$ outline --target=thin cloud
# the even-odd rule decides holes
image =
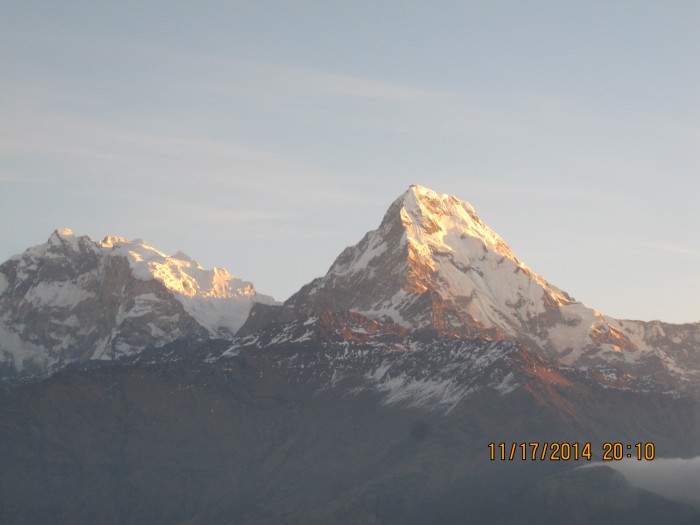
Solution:
[[[263,64],[252,64],[252,69],[271,82],[281,81],[287,90],[291,88],[305,94],[358,98],[385,99],[397,101],[415,101],[421,99],[435,99],[449,96],[446,92],[393,83],[370,78],[295,67]]]
[[[0,173],[0,183],[29,183],[46,182],[43,180],[32,176],[9,174],[4,174]]]
[[[105,48],[129,56],[137,56],[141,60],[151,60],[160,67],[165,63],[178,66],[176,71],[189,70],[188,81],[179,83],[180,87],[187,87],[202,91],[232,94],[268,95],[275,92],[281,95],[308,95],[403,101],[443,98],[451,96],[449,92],[414,85],[391,82],[380,79],[338,72],[235,58],[160,45],[104,37],[97,40],[76,35],[48,35],[39,33],[8,30],[4,37],[19,41],[41,41],[47,45],[71,48]],[[168,86],[172,89],[178,86]]]
[[[206,156],[214,155],[222,157],[229,157],[255,159],[260,159],[271,156],[270,154],[251,148],[241,147],[229,142],[212,139],[162,134],[126,133],[115,135],[115,140],[122,144],[137,146],[152,153],[163,154],[171,154],[175,152],[187,151],[191,155],[195,156],[199,155]]]
[[[176,211],[177,214],[184,214],[188,216],[190,223],[197,223],[201,224],[210,223],[214,224],[245,225],[251,223],[288,221],[296,218],[297,214],[289,210],[262,209],[260,208],[241,208],[219,207],[175,200],[170,200],[162,207]]]
[[[173,125],[145,116],[141,119],[128,121],[89,117],[78,113],[36,108],[24,108],[15,112],[5,112],[2,119],[6,125],[0,136],[0,152],[6,155],[19,154],[37,154],[84,158],[110,162],[133,160],[148,155],[165,155],[180,156],[184,154],[193,157],[207,158],[212,156],[253,160],[274,157],[269,152],[203,136],[178,134],[167,129]],[[150,132],[139,131],[148,128],[155,129]]]
[[[263,98],[277,97],[282,98],[305,96],[340,97],[352,99],[372,99],[403,103],[430,100],[443,100],[455,96],[452,92],[406,83],[398,83],[370,77],[350,74],[343,72],[309,68],[211,55],[204,55],[187,51],[170,49],[164,53],[167,59],[197,73],[179,86],[192,90],[233,96],[242,95]]]

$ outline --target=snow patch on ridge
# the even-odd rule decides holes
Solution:
[[[97,297],[94,293],[88,291],[76,284],[70,281],[60,281],[58,282],[40,282],[30,289],[25,295],[25,300],[32,302],[35,306],[68,307],[73,307],[88,299]]]
[[[389,405],[405,403],[414,407],[441,407],[445,409],[445,413],[449,413],[461,400],[471,393],[470,389],[451,379],[416,378],[404,373],[392,377],[386,376],[386,369],[380,368],[366,376],[366,379],[373,381],[377,390],[386,394],[383,403]]]
[[[36,368],[48,369],[53,366],[58,362],[56,355],[63,347],[56,348],[53,352],[49,352],[43,347],[24,340],[17,333],[5,326],[4,322],[0,322],[0,353],[4,354],[10,357],[15,368],[19,373],[29,366]]]

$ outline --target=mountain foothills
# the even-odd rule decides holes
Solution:
[[[390,206],[379,227],[342,252],[327,272],[280,304],[222,269],[207,270],[183,253],[168,256],[140,241],[111,237],[99,242],[58,229],[49,239],[0,265],[0,354],[3,382],[0,397],[0,521],[11,523],[514,523],[524,518],[533,523],[698,523],[700,509],[636,489],[611,469],[573,469],[589,462],[560,460],[492,461],[488,456],[488,442],[591,442],[594,461],[601,458],[602,442],[654,443],[657,456],[689,457],[700,454],[700,323],[682,325],[614,319],[582,304],[525,266],[465,201],[413,185]]]

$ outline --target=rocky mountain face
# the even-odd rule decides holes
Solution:
[[[212,337],[232,337],[244,321],[255,301],[274,305],[272,297],[258,294],[251,283],[234,278],[224,269],[207,270],[182,252],[169,257],[140,240],[129,241],[116,237],[108,237],[98,243],[85,236],[77,237],[68,229],[54,231],[46,243],[31,248],[0,265],[0,370],[7,376],[44,373],[77,361],[113,359],[138,352],[147,347],[160,346],[179,339],[204,339]]]
[[[391,205],[379,227],[342,252],[327,272],[280,305],[222,270],[206,270],[182,253],[168,257],[140,241],[108,238],[99,243],[58,230],[48,241],[0,265],[0,344],[7,370],[24,372],[22,381],[0,383],[0,521],[11,523],[416,523],[698,523],[700,510],[638,490],[609,469],[574,469],[589,461],[495,461],[488,459],[488,443],[555,442],[592,443],[593,461],[601,459],[603,442],[655,443],[658,457],[691,457],[700,453],[700,324],[677,325],[612,319],[582,304],[529,269],[464,201],[414,185]],[[30,378],[32,370],[55,374]]]
[[[207,358],[212,362],[245,353],[263,352],[268,356],[279,356],[279,366],[298,379],[312,379],[324,389],[330,389],[350,379],[355,391],[367,390],[378,393],[383,404],[424,408],[435,412],[448,413],[461,403],[484,391],[496,396],[503,396],[517,390],[525,390],[545,405],[555,407],[568,417],[577,418],[577,406],[562,398],[557,389],[577,391],[577,385],[589,384],[602,389],[680,395],[681,390],[672,390],[670,386],[652,377],[628,374],[611,364],[586,367],[565,366],[518,341],[475,336],[456,338],[431,329],[409,330],[389,318],[375,319],[357,313],[326,311],[318,315],[277,324],[235,338],[220,357],[214,352]]]

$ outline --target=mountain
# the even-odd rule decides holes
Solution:
[[[624,321],[611,318],[579,302],[534,272],[518,259],[503,239],[482,222],[471,205],[455,197],[413,185],[390,206],[378,229],[367,233],[357,245],[345,248],[326,274],[303,287],[284,304],[288,309],[311,313],[348,310],[377,318],[385,316],[410,329],[432,328],[440,333],[460,337],[478,334],[500,340],[517,340],[562,365],[580,368],[613,365],[623,374],[654,377],[656,382],[672,387],[696,388],[700,377],[700,323],[677,325],[658,322]],[[251,319],[248,326],[260,326]]]
[[[340,254],[326,275],[307,284],[283,304],[235,291],[252,289],[220,271],[206,271],[182,253],[169,257],[139,242],[108,238],[100,244],[59,231],[48,242],[0,265],[0,297],[4,327],[0,343],[14,342],[7,333],[48,340],[36,354],[53,356],[49,374],[0,383],[0,523],[243,523],[248,524],[599,523],[699,523],[699,509],[636,489],[610,469],[576,469],[601,460],[605,441],[627,445],[654,443],[657,458],[700,456],[699,326],[612,319],[580,303],[524,265],[466,202],[414,185],[391,205],[379,227]],[[488,443],[591,443],[592,460],[490,459]],[[241,304],[246,315],[214,317],[200,305]],[[85,336],[103,325],[113,344]],[[23,346],[15,355],[30,356]]]
[[[375,316],[388,315],[401,324],[414,328],[431,326],[444,332],[457,334],[488,333],[502,337],[536,331],[538,320],[557,311],[556,306],[573,304],[573,300],[565,293],[550,285],[518,260],[504,241],[482,222],[469,204],[452,196],[438,194],[421,186],[413,186],[391,205],[378,229],[370,232],[356,245],[343,250],[324,277],[312,281],[286,302],[289,307],[313,310],[351,310]]]
[[[561,366],[592,369],[609,377],[613,366],[615,378],[652,378],[659,389],[698,389],[700,374],[700,323],[681,325],[613,319],[575,300],[522,263],[502,238],[481,221],[471,204],[414,184],[391,205],[378,228],[366,234],[358,244],[344,249],[326,274],[303,287],[280,308],[272,298],[257,293],[251,283],[235,278],[223,269],[207,270],[181,251],[170,257],[140,241],[107,236],[102,242],[76,236],[69,230],[56,230],[45,244],[36,246],[0,265],[0,371],[6,375],[30,375],[60,368],[68,363],[90,359],[111,359],[180,339],[230,337],[249,334],[274,322],[304,319],[325,311],[350,311],[377,319],[387,317],[408,330],[432,330],[442,335],[517,341]]]
[[[46,243],[31,248],[0,265],[0,362],[5,375],[43,373],[76,361],[113,359],[138,352],[147,347],[160,346],[179,339],[204,339],[214,337],[232,337],[244,322],[252,305],[257,302],[275,304],[272,298],[258,293],[251,283],[233,277],[223,268],[206,269],[181,251],[169,257],[139,239],[130,241],[112,235],[97,243],[86,236],[77,237],[69,229],[56,229]]]
[[[700,410],[690,398],[606,388],[582,374],[564,373],[519,345],[473,339],[402,337],[401,328],[348,313],[320,317],[284,341],[203,341],[192,343],[180,341],[108,364],[95,361],[64,369],[44,379],[28,381],[0,397],[0,523],[301,524],[410,524],[569,523],[584,524],[651,523],[698,524],[700,510],[638,492],[616,478],[571,470],[600,460],[603,441],[655,443],[658,455],[690,456],[700,453]],[[492,442],[591,442],[594,461],[490,461],[488,446]],[[355,328],[357,339],[345,335],[349,325]]]

